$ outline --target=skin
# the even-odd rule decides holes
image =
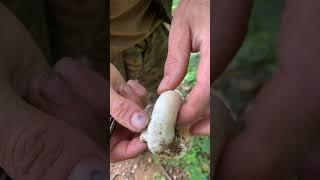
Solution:
[[[195,1],[191,0],[182,0],[173,17],[169,36],[168,53],[164,70],[164,76],[158,88],[158,92],[161,93],[167,90],[174,90],[181,82],[186,75],[189,59],[190,52],[200,52],[201,56],[197,76],[197,81],[195,86],[190,93],[186,100],[186,102],[181,108],[178,117],[177,125],[181,127],[193,125],[192,132],[199,135],[210,135],[210,52],[210,1],[208,0]]]
[[[116,162],[124,160],[133,158],[144,152],[147,148],[147,144],[139,140],[140,133],[146,128],[148,124],[141,130],[134,127],[130,124],[131,118],[133,114],[138,112],[145,114],[146,117],[149,118],[144,109],[146,105],[147,90],[136,80],[130,80],[127,82],[125,82],[119,71],[110,63],[110,106],[111,114],[119,124],[118,124],[113,133],[110,140],[110,158],[111,162]],[[204,121],[200,121],[203,123],[198,123],[191,127],[191,132],[194,135],[202,135],[204,131],[207,127],[208,122]],[[122,109],[120,114],[113,111],[117,109]],[[122,107],[118,108],[120,104]]]
[[[144,104],[144,99],[147,93],[144,87],[132,80],[126,83],[120,73],[115,67],[114,65],[110,63],[110,113],[115,120],[123,126],[129,129],[134,132],[140,132],[145,128],[149,121],[149,118],[147,114],[139,104],[142,105]],[[143,126],[134,126],[133,119],[135,114],[140,113],[144,118],[146,122]],[[123,93],[130,95],[132,99],[122,96]],[[131,92],[133,87],[135,89],[135,93]]]
[[[115,129],[110,139],[110,158],[111,162],[115,162],[128,159],[133,158],[145,151],[147,148],[147,144],[140,142],[140,135],[139,131],[134,128],[129,124],[129,120],[121,119],[117,121],[119,123]],[[137,81],[131,80],[126,83],[121,76],[121,74],[115,68],[111,63],[110,65],[110,81],[111,79],[110,98],[111,110],[115,108],[111,108],[118,102],[123,102],[130,104],[130,105],[124,107],[132,108],[128,111],[121,111],[124,112],[133,112],[137,110],[142,112],[145,105],[145,100],[147,93],[143,86],[138,83]],[[130,130],[130,128],[134,130]]]
[[[102,148],[106,148],[105,138],[105,102],[106,90],[108,82],[88,68],[69,59],[63,59],[52,68],[47,65],[44,57],[24,27],[5,7],[1,5],[0,16],[5,28],[1,28],[1,38],[5,43],[0,43],[0,51],[2,55],[0,63],[0,87],[3,91],[0,95],[3,100],[1,107],[6,107],[8,112],[2,111],[0,117],[14,117],[9,121],[2,118],[1,123],[8,126],[1,126],[1,136],[0,141],[6,149],[0,149],[0,164],[11,177],[25,179],[45,179],[50,177],[56,179],[65,179],[73,166],[84,157],[91,156],[106,163],[107,155]],[[32,137],[44,129],[49,138],[59,146],[62,138],[67,144],[59,149],[67,154],[59,159],[59,168],[53,168],[42,173],[43,166],[50,163],[47,159],[32,160],[33,157],[26,157],[25,163],[37,167],[28,174],[22,174],[22,167],[10,167],[16,161],[5,157],[12,157],[13,148],[11,144],[21,143],[19,147],[14,148],[18,151],[23,148],[27,141],[23,139],[19,141],[8,137],[16,137],[24,129],[35,129],[23,133],[23,137]],[[146,145],[137,141],[129,141],[134,133],[118,126],[115,131],[110,143],[110,161],[117,161],[132,158],[146,149]],[[143,99],[147,92],[139,84],[130,80],[120,95],[131,100],[141,108],[144,104]],[[35,148],[34,156],[50,156],[47,154],[42,154]],[[75,53],[76,47],[70,48],[63,51]],[[47,143],[48,150],[58,148]],[[117,84],[112,80],[112,85]],[[64,5],[60,2],[59,7]],[[35,146],[35,143],[28,146]],[[31,161],[36,163],[27,163]]]
[[[107,155],[103,149],[105,144],[104,134],[105,110],[106,81],[87,67],[68,59],[62,60],[52,68],[48,66],[43,55],[27,31],[9,10],[0,3],[0,20],[2,24],[0,31],[0,52],[1,56],[0,67],[0,97],[1,101],[0,120],[0,145],[0,166],[14,179],[68,179],[70,172],[77,163],[83,159],[89,157],[98,159],[103,162],[107,162]],[[89,89],[86,85],[91,84]]]
[[[316,59],[320,58],[318,50],[320,24],[313,20],[319,15],[320,2],[313,0],[301,1],[294,0],[286,2],[282,20],[278,54],[279,60],[279,70],[274,75],[271,81],[266,84],[258,95],[253,108],[246,114],[247,124],[243,132],[229,142],[219,165],[217,179],[229,180],[240,179],[255,179],[264,180],[271,179],[278,180],[287,178],[293,175],[299,175],[301,179],[319,179],[318,167],[320,166],[319,155],[319,112],[319,94],[320,90],[318,73],[320,64]],[[251,2],[243,3],[225,0],[217,1],[215,8],[216,15],[213,24],[214,32],[222,32],[228,29],[229,34],[234,34],[233,38],[223,37],[215,39],[213,44],[217,44],[213,50],[220,55],[215,56],[217,64],[223,64],[214,68],[218,70],[216,76],[223,71],[224,64],[232,59],[228,54],[234,52],[235,48],[240,46],[240,42],[246,30],[244,23],[248,21],[248,16],[250,12]],[[221,44],[230,44],[229,48],[223,51],[217,47]],[[223,19],[226,12],[230,13],[227,20]],[[223,24],[229,20],[232,22]]]
[[[190,52],[201,52],[201,61],[199,67],[199,72],[197,75],[197,83],[187,99],[187,102],[182,106],[178,116],[177,126],[190,126],[190,130],[193,135],[210,135],[210,68],[210,22],[209,12],[210,0],[195,1],[187,0],[182,0],[174,15],[171,26],[169,37],[168,53],[165,68],[164,77],[158,89],[159,94],[165,91],[175,89],[181,82],[186,74]],[[131,119],[135,113],[142,113],[148,123],[149,119],[138,102],[141,101],[136,99],[142,96],[136,95],[131,96],[133,100],[119,93],[124,91],[126,84],[120,74],[112,64],[110,64],[110,76],[111,80],[110,95],[110,106],[111,114],[117,121],[122,126],[134,132],[141,132],[147,127],[147,123],[139,128],[133,127]],[[135,138],[129,138],[128,135],[124,145],[127,150],[120,158],[114,160],[129,158],[136,156],[144,150],[143,146],[137,142]],[[130,147],[138,144],[138,150],[134,151]]]

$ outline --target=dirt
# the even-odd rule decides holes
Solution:
[[[155,163],[152,158],[152,155],[148,152],[147,152],[142,155],[138,156],[137,158],[110,164],[110,179],[113,180],[155,180],[159,179],[174,180],[183,180],[187,179],[187,177],[183,170],[179,167],[167,167],[160,164]]]
[[[167,156],[172,157],[177,156],[181,153],[182,149],[179,139],[180,137],[180,133],[177,132],[177,130],[175,130],[175,135],[176,133],[177,137],[174,137],[173,141],[169,144],[165,144],[164,140],[160,145],[162,150],[163,151],[158,152],[159,155]]]

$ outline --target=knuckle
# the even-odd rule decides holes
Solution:
[[[174,68],[178,65],[181,64],[181,61],[177,60],[179,59],[177,58],[176,57],[172,55],[168,55],[166,61],[166,65],[165,63],[166,68]]]
[[[132,80],[129,80],[128,82],[128,86],[129,84],[132,89],[133,87],[134,92],[136,92],[139,97],[143,97],[147,95],[147,90],[139,83]]]
[[[139,97],[143,99],[147,98],[148,93],[146,89],[141,89],[139,96]]]
[[[47,127],[43,127],[39,128],[26,128],[16,133],[16,135],[11,141],[11,146],[9,146],[8,151],[13,153],[10,160],[11,164],[11,168],[20,172],[13,173],[23,177],[31,176],[38,178],[43,177],[47,173],[50,168],[60,157],[62,153],[63,149],[63,141],[59,138],[55,138],[56,134]]]
[[[120,120],[125,118],[128,112],[128,107],[129,109],[128,103],[126,101],[122,100],[122,101],[115,103],[112,107],[112,108],[111,112],[113,117],[118,119]]]

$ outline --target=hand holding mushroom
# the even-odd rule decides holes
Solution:
[[[193,52],[199,51],[201,56],[197,78],[197,82],[190,94],[186,99],[186,101],[182,106],[178,116],[177,125],[180,126],[191,126],[191,133],[195,135],[210,135],[210,54],[210,0],[204,0],[198,1],[184,0],[180,4],[174,15],[169,35],[169,47],[164,73],[164,77],[157,91],[160,93],[170,90],[176,89],[186,75],[190,53]]]
[[[110,63],[110,112],[112,116],[119,124],[115,129],[110,139],[110,157],[111,161],[118,161],[127,159],[132,158],[136,156],[145,151],[147,147],[145,143],[140,142],[139,137],[141,131],[144,130],[149,122],[149,117],[143,109],[144,105],[145,105],[144,100],[147,93],[143,86],[142,86],[136,81],[130,80],[126,83],[122,77],[119,71]]]
[[[142,132],[141,139],[147,142],[148,147],[151,152],[163,157],[176,159],[182,157],[191,148],[192,140],[190,132],[194,135],[209,135],[210,131],[210,59],[210,55],[209,51],[210,47],[209,16],[209,0],[201,1],[182,1],[177,10],[174,16],[169,36],[169,49],[164,71],[164,76],[158,88],[160,96],[157,101],[152,112],[151,121],[146,131]],[[189,56],[191,51],[200,51],[201,55],[201,60],[197,77],[197,83],[184,103],[180,93],[173,91],[181,82],[186,74],[188,65]]]

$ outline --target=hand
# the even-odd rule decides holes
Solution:
[[[23,100],[16,94],[3,86],[1,88],[1,97],[6,103],[6,110],[0,112],[0,116],[10,118],[2,118],[1,124],[7,124],[1,128],[1,136],[0,141],[2,145],[2,151],[0,151],[0,161],[1,165],[12,179],[74,179],[89,178],[94,171],[97,176],[106,176],[105,169],[107,156],[102,147],[106,144],[104,137],[105,136],[104,119],[105,111],[103,107],[105,92],[105,83],[96,83],[96,77],[80,69],[79,70],[69,62],[62,61],[56,67],[57,72],[53,72],[46,76],[33,80],[29,87],[29,91],[25,95]],[[90,82],[92,89],[83,88]],[[95,93],[96,97],[91,95]],[[84,78],[80,78],[82,74]]]
[[[319,1],[286,1],[282,19],[283,19],[280,36],[279,63],[279,70],[274,74],[272,79],[266,84],[258,95],[253,106],[246,115],[246,125],[244,130],[227,144],[219,166],[217,179],[229,180],[240,179],[278,180],[289,178],[300,173],[302,179],[319,179],[318,168],[320,164],[319,147],[319,101],[316,97],[318,97],[320,91],[319,80],[318,74],[320,63],[313,60],[320,58],[318,51],[320,38],[314,34],[320,30],[320,25],[312,20],[319,16],[318,9],[320,5]],[[238,35],[237,31],[245,32],[245,28],[228,26],[248,21],[248,16],[251,5],[249,1],[245,4],[242,2],[237,4],[233,1],[229,1],[229,7],[223,0],[225,8],[220,10],[220,18],[213,22],[219,22],[222,24],[214,24],[215,28],[220,30],[213,32],[222,32],[220,25],[225,24],[225,28],[235,32],[229,34]],[[216,44],[233,44],[244,37],[239,36],[231,42],[220,39],[214,39]],[[223,11],[233,18],[233,22],[227,23],[223,15]],[[221,61],[226,59],[214,59],[214,61]]]
[[[146,90],[140,85],[134,81],[129,81],[128,84],[132,86],[127,86],[119,71],[115,67],[114,65],[110,63],[110,112],[113,118],[120,124],[134,132],[140,132],[145,129],[149,122],[149,118],[145,111],[139,106],[136,102],[142,103],[143,99],[146,94]],[[121,93],[126,93],[124,94],[132,93],[132,87],[137,89],[135,96],[130,96],[135,99],[133,101],[122,96]]]
[[[185,76],[187,70],[190,53],[200,51],[201,58],[197,75],[197,82],[187,99],[186,103],[182,106],[178,116],[177,126],[188,126],[193,125],[193,132],[196,134],[208,135],[210,132],[210,106],[210,34],[210,0],[203,0],[199,1],[189,0],[182,0],[174,15],[169,36],[169,40],[168,53],[164,71],[164,76],[158,88],[158,92],[161,93],[167,90],[174,89],[179,85]]]
[[[147,145],[140,141],[140,133],[136,133],[118,124],[115,128],[113,133],[110,139],[110,158],[111,162],[114,162],[128,159],[133,158],[145,151],[147,149]],[[138,82],[134,80],[129,80],[124,87],[124,91],[119,91],[119,95],[135,103],[142,109],[145,105],[143,100],[147,94],[145,89]]]
[[[106,96],[105,89],[107,86],[107,82],[102,78],[82,65],[74,62],[68,59],[63,59],[55,66],[55,70],[58,74],[51,76],[45,85],[48,91],[44,101],[36,94],[36,91],[31,91],[29,102],[46,112],[49,112],[66,121],[83,132],[90,137],[96,142],[103,147],[105,147],[107,143],[105,140],[106,133],[104,124],[105,112],[105,104]],[[110,148],[110,160],[114,162],[135,157],[146,149],[146,144],[140,142],[138,135],[141,133],[135,133],[118,124],[110,140],[110,146],[105,148]],[[144,106],[143,98],[137,97],[136,93],[143,97],[147,94],[142,86],[135,81],[128,81],[124,92],[120,92],[122,96],[136,102],[140,107]],[[69,98],[75,96],[70,93],[71,90],[77,94],[79,98]],[[63,88],[63,83],[70,85],[72,89],[68,90],[68,87]],[[55,104],[60,101],[64,104]],[[81,102],[81,98],[85,100],[85,102]],[[35,85],[35,90],[39,88]],[[53,101],[48,101],[49,97]],[[86,107],[87,103],[91,107]],[[66,103],[69,99],[70,103]]]
[[[126,83],[117,69],[110,63],[110,107],[111,115],[121,124],[116,127],[110,140],[110,157],[111,161],[118,161],[127,159],[132,158],[145,151],[147,147],[145,143],[140,142],[139,137],[140,132],[145,129],[149,122],[149,117],[143,109],[145,105],[146,98],[147,92],[144,87],[134,80],[130,80]]]
[[[45,180],[58,179],[89,179],[94,177],[105,177],[106,158],[106,154],[102,147],[105,142],[103,138],[105,134],[105,96],[106,84],[102,78],[80,66],[68,61],[62,61],[56,65],[55,70],[50,69],[39,49],[25,29],[10,12],[7,8],[0,4],[0,21],[4,24],[0,30],[0,37],[1,41],[0,46],[1,57],[0,76],[0,97],[1,101],[0,120],[0,166],[14,179],[41,179]]]

